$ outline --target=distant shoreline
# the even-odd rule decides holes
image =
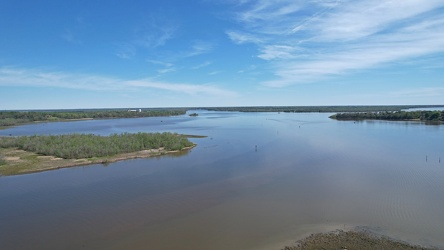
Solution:
[[[102,119],[134,118],[145,117],[164,117],[181,115],[185,115],[188,110],[205,110],[214,111],[237,112],[273,112],[296,113],[313,113],[366,112],[395,112],[410,109],[444,108],[444,105],[440,105],[364,105],[322,106],[249,106],[227,107],[194,107],[172,108],[150,108],[134,110],[118,109],[96,109],[74,110],[33,110],[27,111],[23,110],[19,111],[0,111],[0,130],[20,125],[47,122],[63,122],[89,120]],[[191,116],[199,114],[195,113]]]
[[[75,110],[77,111],[69,110],[45,111],[0,111],[0,129],[4,129],[15,126],[29,124],[44,122],[52,122],[75,121],[99,119],[135,118],[148,117],[164,117],[182,115],[186,114],[187,109],[161,109],[117,110]]]
[[[394,111],[392,112],[386,111],[384,112],[354,112],[338,113],[331,116],[329,118],[341,121],[352,121],[373,120],[396,121],[411,121],[424,122],[434,124],[442,124],[444,121],[444,111]]]

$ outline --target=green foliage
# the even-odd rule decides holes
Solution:
[[[0,112],[0,126],[12,126],[39,121],[47,122],[64,120],[75,119],[98,119],[121,118],[153,117],[182,115],[186,113],[186,109],[152,109],[150,110],[145,110],[141,112],[130,112],[127,110],[91,110],[69,111],[8,111]]]
[[[444,111],[397,111],[395,112],[357,112],[339,113],[332,116],[329,118],[340,120],[362,120],[366,119],[381,120],[393,120],[397,121],[410,120],[417,120],[435,122],[444,122]]]
[[[5,160],[3,155],[0,155],[0,166],[6,164],[6,160]]]
[[[45,155],[50,155],[68,159],[73,159],[110,156],[122,153],[129,153],[143,150],[163,148],[166,150],[178,150],[194,145],[185,136],[172,133],[142,133],[132,134],[128,133],[118,134],[113,134],[109,136],[100,136],[92,134],[78,134],[62,135],[40,136],[36,135],[32,136],[8,137],[0,137],[0,147],[16,147],[20,149]]]

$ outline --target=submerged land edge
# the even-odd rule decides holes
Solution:
[[[167,150],[163,148],[142,150],[140,151],[128,153],[123,153],[111,156],[74,159],[66,159],[49,155],[44,155],[15,148],[0,148],[0,154],[4,156],[3,160],[7,163],[0,167],[0,176],[5,176],[18,175],[41,172],[65,168],[98,164],[102,164],[106,165],[115,162],[140,158],[147,158],[170,154],[170,155],[188,151],[196,146],[196,143],[191,146],[185,147],[179,150]]]
[[[438,247],[417,245],[392,238],[385,235],[380,235],[367,231],[358,229],[348,230],[338,230],[340,229],[324,233],[314,233],[304,238],[295,241],[294,244],[283,247],[281,250],[310,250],[319,249],[342,250],[371,250],[375,249],[382,250],[390,250],[394,249],[401,250],[434,250],[438,249]]]

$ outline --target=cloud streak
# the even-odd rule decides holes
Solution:
[[[180,83],[172,83],[157,81],[148,78],[132,80],[127,80],[110,77],[94,75],[85,75],[71,74],[59,72],[47,72],[39,70],[20,69],[9,67],[0,67],[0,86],[23,87],[53,87],[71,89],[102,91],[130,91],[148,89],[155,89],[192,95],[207,95],[221,97],[234,97],[238,94],[232,91],[223,89],[209,84],[204,85]]]
[[[393,1],[375,1],[367,0],[347,1],[279,1],[251,1],[243,2],[236,16],[236,21],[240,23],[242,28],[238,30],[231,30],[226,32],[229,38],[237,44],[252,43],[256,45],[258,49],[257,57],[270,62],[275,79],[263,82],[263,85],[271,87],[283,87],[295,84],[315,82],[331,76],[347,74],[361,70],[386,66],[392,63],[419,58],[436,53],[444,52],[444,16],[440,10],[444,7],[444,1],[440,0],[423,1],[419,0]]]

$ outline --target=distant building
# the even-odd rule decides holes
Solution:
[[[142,110],[141,109],[135,110],[137,109],[129,109],[128,112],[142,112]]]

